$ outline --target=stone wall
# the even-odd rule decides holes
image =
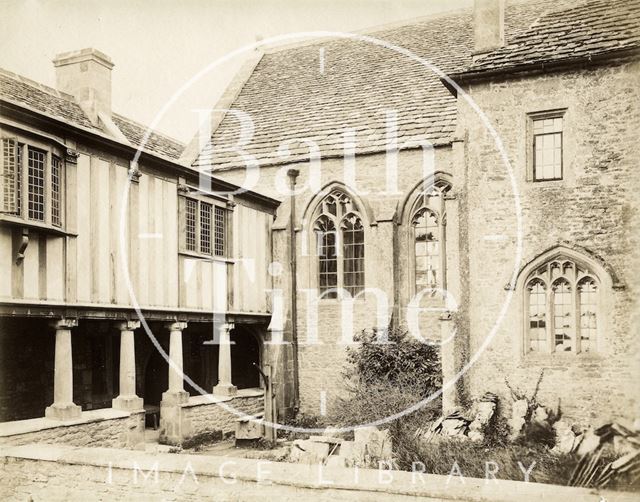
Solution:
[[[514,181],[520,194],[523,246],[521,256],[517,257],[516,238],[517,230],[516,203],[511,180],[492,137],[465,101],[459,98],[459,136],[464,139],[464,163],[455,171],[464,213],[461,223],[460,269],[466,280],[468,297],[460,327],[470,333],[471,357],[487,344],[469,374],[468,383],[471,394],[477,397],[487,390],[508,396],[505,380],[522,391],[532,392],[540,372],[545,369],[539,400],[550,408],[560,404],[566,418],[584,423],[601,419],[638,416],[638,362],[639,347],[637,305],[640,264],[638,234],[640,201],[639,152],[637,138],[640,122],[638,109],[640,64],[626,64],[472,85],[471,95],[494,127],[513,166]],[[521,277],[514,290],[504,289],[512,280],[512,273],[545,251],[561,244],[603,263],[609,277],[601,277],[602,297],[609,302],[599,311],[601,329],[595,353],[524,354],[524,297]],[[527,113],[565,108],[563,141],[564,149],[564,180],[534,183],[526,178],[528,142]],[[491,340],[487,339],[505,303],[510,301],[502,322]]]
[[[225,434],[231,433],[235,431],[236,420],[242,416],[249,415],[253,416],[264,413],[264,391],[257,389],[242,389],[233,397],[223,397],[207,395],[189,397],[187,402],[162,402],[160,416],[160,441],[167,444],[181,445],[186,441],[202,434],[218,432]]]
[[[342,468],[272,462],[260,460],[177,454],[151,454],[110,449],[73,448],[43,445],[36,447],[20,447],[4,450],[0,457],[0,499],[11,501],[38,500],[56,501],[93,500],[103,501],[116,500],[237,501],[270,500],[375,501],[382,500],[405,501],[421,500],[482,501],[512,501],[515,495],[521,500],[544,500],[550,502],[563,502],[567,500],[614,500],[618,502],[630,502],[637,499],[635,494],[621,493],[512,481],[475,479],[396,471]]]
[[[144,412],[131,413],[110,409],[85,411],[79,419],[66,422],[60,422],[45,418],[36,419],[0,424],[0,446],[34,444],[42,443],[78,446],[127,448],[135,448],[144,444]]]
[[[204,401],[202,397],[190,398],[189,404],[183,406],[185,419],[190,423],[190,435],[195,436],[202,433],[216,431],[220,431],[224,434],[235,432],[236,421],[240,414],[255,416],[264,412],[264,393],[260,391],[241,391],[239,395],[228,401],[224,401],[219,404],[214,404]]]
[[[341,302],[333,299],[322,299],[317,306],[317,315],[308,300],[306,289],[314,288],[317,264],[309,251],[314,239],[310,219],[316,193],[309,188],[309,172],[307,166],[289,166],[285,165],[260,168],[260,183],[255,189],[282,201],[274,227],[273,260],[284,264],[284,273],[274,278],[274,288],[283,290],[287,310],[285,318],[289,316],[289,278],[287,274],[289,259],[288,221],[291,203],[276,190],[276,179],[288,169],[294,167],[301,171],[297,181],[298,187],[308,186],[296,199],[297,284],[299,357],[300,408],[304,413],[319,414],[323,411],[329,412],[336,399],[345,394],[342,377],[345,361],[345,344],[341,343],[343,314]],[[397,192],[385,194],[386,172],[386,154],[359,155],[355,159],[355,178],[359,196],[356,200],[365,221],[365,287],[381,290],[388,299],[387,318],[402,324],[406,314],[404,310],[411,296],[409,253],[413,252],[413,245],[409,238],[409,209],[405,211],[403,221],[397,220],[400,210],[424,176],[422,150],[408,150],[399,153]],[[369,293],[358,297],[353,308],[353,333],[376,326],[376,297]],[[346,183],[343,159],[323,159],[321,166],[321,188],[334,184]],[[431,339],[440,337],[439,313],[426,313],[420,317],[422,335]],[[435,172],[452,172],[451,146],[435,147]],[[244,169],[218,173],[220,177],[241,185],[244,178]],[[280,383],[283,389],[292,389],[293,372],[277,368],[288,383]],[[290,340],[290,324],[285,339]],[[322,402],[326,403],[326,408],[322,409]],[[309,326],[318,326],[310,331]]]

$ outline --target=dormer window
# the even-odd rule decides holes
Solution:
[[[39,226],[43,225],[61,228],[63,224],[63,162],[57,149],[41,143],[35,144],[10,137],[5,137],[1,139],[2,156],[1,175],[0,182],[2,187],[0,191],[2,198],[0,205],[0,212],[6,216],[5,220],[32,222]]]

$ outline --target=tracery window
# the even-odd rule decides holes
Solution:
[[[449,189],[449,185],[444,184],[432,186],[418,197],[413,207],[411,220],[412,230],[412,241],[414,257],[414,275],[416,292],[426,289],[445,289],[444,278],[444,249],[445,227],[443,218],[445,193]]]
[[[579,262],[567,257],[559,256],[539,266],[530,274],[525,283],[526,329],[526,341],[525,345],[527,352],[589,352],[595,349],[597,329],[599,281],[593,271]]]
[[[350,295],[355,296],[364,289],[364,228],[360,214],[357,207],[349,196],[340,190],[333,190],[320,203],[314,215],[314,232],[316,236],[316,241],[318,265],[318,288],[323,298],[338,298],[337,290],[342,289],[346,290]]]

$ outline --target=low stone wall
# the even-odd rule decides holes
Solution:
[[[377,501],[381,500],[408,501],[420,497],[426,500],[475,501],[541,501],[549,502],[586,501],[631,502],[637,500],[636,494],[610,492],[532,483],[465,478],[463,483],[459,478],[406,472],[365,469],[354,469],[272,462],[261,460],[179,454],[154,454],[106,448],[75,448],[58,445],[8,447],[0,452],[0,499],[13,501],[36,500],[59,501],[90,500],[109,500],[238,501],[268,500]]]
[[[186,403],[179,403],[171,405],[163,403],[161,407],[160,432],[160,441],[165,444],[180,445],[186,441],[201,434],[217,432],[227,434],[235,431],[236,420],[242,416],[247,415],[255,416],[264,412],[264,392],[260,389],[244,389],[239,391],[237,395],[232,397],[223,397],[208,395],[190,397]]]
[[[240,418],[238,413],[254,416],[264,413],[264,391],[240,391],[238,395],[231,399],[220,400],[214,404],[203,396],[190,399],[189,403],[183,406],[185,417],[190,423],[192,436],[206,432],[218,431],[227,434],[235,431],[236,420]]]
[[[0,425],[0,446],[33,444],[39,443],[102,447],[129,448],[144,447],[144,411],[132,413],[116,410],[110,408],[83,412],[80,418],[68,421],[61,421],[44,418],[2,423]]]

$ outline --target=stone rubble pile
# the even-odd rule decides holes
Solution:
[[[494,393],[486,392],[478,401],[475,405],[471,415],[474,418],[467,418],[458,410],[435,421],[428,430],[420,429],[416,431],[415,436],[426,442],[432,442],[444,437],[450,437],[480,441],[484,440],[484,429],[491,420],[495,413],[497,408],[498,398]]]
[[[640,472],[640,421],[636,420],[633,425],[614,422],[605,424],[595,429],[589,428],[581,434],[575,435],[572,447],[570,452],[575,452],[580,460],[573,473],[569,482],[569,486],[585,486],[603,488],[623,478],[627,481],[637,482]],[[603,464],[599,461],[605,455],[618,457],[614,460]],[[566,446],[568,447],[570,434],[565,430],[566,435]]]
[[[292,462],[308,464],[315,464],[322,463],[328,466],[351,467],[356,466],[360,467],[377,466],[379,461],[390,462],[392,457],[392,443],[388,430],[380,430],[376,427],[363,427],[355,430],[354,440],[346,440],[340,437],[332,428],[328,428],[322,436],[313,436],[305,440],[299,439],[294,441],[289,459]]]

